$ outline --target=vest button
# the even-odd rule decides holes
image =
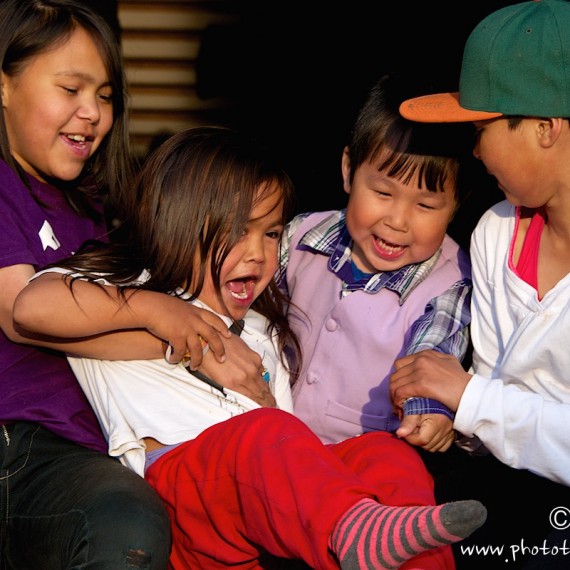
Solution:
[[[330,332],[334,332],[338,329],[338,325],[336,321],[335,320],[331,318],[326,321],[325,326],[326,330]]]

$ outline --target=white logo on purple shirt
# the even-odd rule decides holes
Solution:
[[[49,247],[55,250],[59,249],[61,245],[55,235],[51,226],[47,220],[43,224],[38,236],[40,237],[44,251]]]

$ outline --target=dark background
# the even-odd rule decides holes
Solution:
[[[276,149],[294,180],[298,195],[298,211],[321,210],[344,207],[347,195],[342,191],[340,168],[341,154],[358,109],[371,86],[381,75],[391,72],[405,73],[416,78],[423,92],[457,91],[463,47],[469,34],[478,22],[491,12],[514,2],[482,0],[372,2],[359,0],[336,3],[323,3],[315,9],[314,2],[251,0],[244,5],[240,26],[230,28],[209,28],[205,34],[198,63],[198,90],[202,97],[225,95],[236,103],[235,113],[231,118],[239,128],[251,131]],[[504,197],[486,177],[475,172],[470,182],[474,185],[473,196],[456,216],[448,232],[465,247],[474,225],[485,209]]]
[[[225,97],[233,103],[222,120],[227,124],[253,133],[274,148],[282,158],[296,185],[298,197],[298,211],[319,210],[344,207],[347,198],[342,189],[340,171],[341,154],[358,109],[371,86],[381,75],[391,72],[405,73],[416,79],[424,92],[457,91],[463,46],[473,27],[492,11],[517,2],[500,0],[407,1],[379,2],[358,0],[319,3],[309,0],[236,0],[224,3],[230,9],[239,11],[239,24],[232,26],[211,26],[204,32],[197,64],[197,87],[200,98]],[[485,209],[504,197],[487,179],[473,174],[474,196],[458,215],[449,232],[464,245],[474,224]],[[116,12],[116,1],[91,1],[113,21]]]

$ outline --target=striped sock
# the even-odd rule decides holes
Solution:
[[[402,507],[384,506],[371,499],[362,499],[339,519],[329,539],[329,546],[339,559],[342,570],[377,569],[395,569],[400,567],[404,562],[426,550],[455,542],[467,537],[485,522],[487,513],[485,508],[480,502],[473,500],[459,501],[436,506]]]

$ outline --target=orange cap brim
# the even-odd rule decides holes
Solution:
[[[502,116],[502,113],[469,110],[460,106],[459,101],[459,93],[442,93],[418,97],[404,101],[399,108],[400,114],[405,118],[417,122],[434,123],[482,121]]]

